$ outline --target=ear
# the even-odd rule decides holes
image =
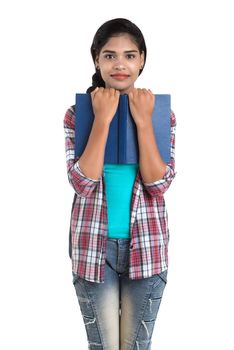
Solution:
[[[95,67],[97,68],[99,65],[99,58],[100,57],[96,56],[95,61]]]
[[[141,67],[145,66],[144,65],[145,59],[145,55],[144,51],[143,51],[140,56],[141,60]]]

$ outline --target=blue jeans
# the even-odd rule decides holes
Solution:
[[[129,256],[129,249],[130,239],[108,239],[105,278],[105,282],[101,283],[89,282],[79,277],[73,273],[73,284],[74,284],[85,326],[90,350],[151,350],[151,340],[155,322],[167,280],[167,270],[161,273],[148,278],[137,280],[131,280],[128,278]]]

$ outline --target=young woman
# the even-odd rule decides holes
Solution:
[[[136,89],[134,85],[145,64],[146,58],[146,47],[143,35],[138,27],[129,20],[118,18],[104,23],[95,34],[91,48],[91,52],[96,71],[93,77],[93,85],[86,91],[91,94],[93,110],[95,118],[86,148],[79,159],[74,156],[75,114],[74,106],[69,108],[65,116],[64,124],[65,128],[68,178],[75,191],[71,217],[70,242],[70,255],[72,259],[73,283],[75,287],[88,338],[89,349],[124,350],[151,349],[151,340],[156,318],[167,279],[168,257],[168,243],[169,235],[166,210],[163,196],[175,175],[174,162],[175,115],[171,111],[171,161],[166,165],[159,154],[152,126],[152,112],[156,101],[152,92],[147,89]],[[104,164],[104,156],[109,127],[118,105],[120,94],[128,94],[131,113],[136,125],[139,149],[139,164],[120,165]]]

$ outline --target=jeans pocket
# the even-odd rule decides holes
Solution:
[[[79,276],[78,278],[78,275],[73,272],[72,273],[72,282],[74,286],[75,284],[78,280]]]
[[[77,275],[73,273],[73,284],[75,288],[78,300],[83,317],[84,316],[88,318],[93,318],[94,316],[92,305],[91,301],[87,292],[85,284],[85,280],[81,278]]]
[[[165,270],[159,274],[158,275],[165,283],[166,285],[167,281],[167,278],[168,270]]]

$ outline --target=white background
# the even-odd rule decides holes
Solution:
[[[145,35],[148,51],[146,68],[135,86],[150,88],[156,93],[170,93],[172,97],[172,107],[177,117],[176,158],[177,176],[166,196],[169,215],[170,233],[170,266],[168,280],[153,339],[153,350],[181,350],[234,349],[233,332],[233,250],[233,194],[233,92],[234,66],[233,43],[233,12],[230,1],[185,1],[123,1],[23,0],[19,1],[7,0],[0,3],[1,63],[0,68],[1,100],[1,174],[0,289],[1,349],[54,350],[86,349],[86,336],[72,282],[71,265],[68,255],[68,237],[70,213],[73,191],[68,183],[65,164],[63,120],[66,109],[73,104],[75,92],[84,92],[90,84],[94,69],[89,50],[95,32],[104,21],[117,17],[127,17],[139,26]]]

